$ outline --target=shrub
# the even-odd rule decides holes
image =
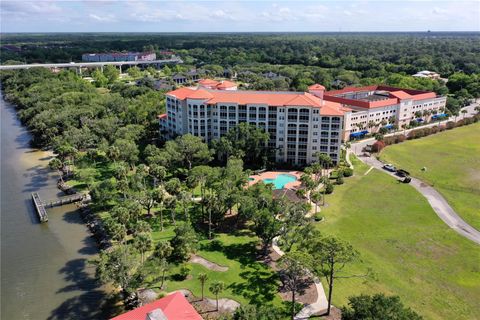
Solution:
[[[457,120],[456,127],[459,127],[465,125],[465,123],[464,119],[462,119],[458,121]]]
[[[188,276],[192,270],[192,268],[191,266],[187,264],[183,264],[180,268],[179,273],[179,278],[183,280],[185,280]]]
[[[455,122],[451,121],[448,121],[446,124],[446,128],[447,130],[451,130],[451,129],[455,128],[456,124],[455,126]]]
[[[351,168],[345,168],[342,170],[343,172],[344,177],[349,177],[353,175],[353,169]]]
[[[396,135],[397,141],[397,143],[400,143],[405,141],[406,140],[406,136],[402,134],[397,136]]]
[[[434,134],[438,132],[439,132],[439,127],[437,126],[433,126],[431,129],[431,133]]]
[[[336,184],[339,185],[343,184],[344,182],[343,175],[339,175],[336,180]]]
[[[325,192],[326,194],[330,194],[333,193],[334,187],[334,185],[332,183],[328,182],[327,184],[326,182],[325,188]]]
[[[385,147],[385,143],[382,141],[376,141],[372,146],[372,151],[375,152],[379,152]]]
[[[319,221],[321,221],[325,218],[319,213],[318,213],[314,215],[314,220],[318,222]]]

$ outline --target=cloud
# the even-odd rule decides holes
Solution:
[[[89,14],[89,17],[94,20],[101,22],[112,22],[116,21],[116,19],[115,15],[111,14],[106,14],[108,15],[101,16],[94,14],[90,13],[92,14]]]
[[[270,22],[293,21],[298,19],[297,13],[292,12],[292,10],[288,7],[283,6],[281,7],[276,4],[273,4],[270,9],[271,10],[265,10],[260,13],[259,17],[264,20]]]

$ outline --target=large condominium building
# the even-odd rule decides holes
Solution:
[[[446,97],[442,96],[437,96],[434,92],[430,92],[407,89],[402,89],[380,85],[374,85],[365,87],[351,87],[340,90],[330,91],[326,92],[324,99],[328,101],[340,103],[343,107],[350,110],[345,113],[344,131],[342,138],[345,140],[352,138],[360,137],[368,133],[378,132],[382,126],[391,130],[395,125],[399,128],[413,121],[419,123],[430,120],[433,117],[437,117],[442,114],[446,104]]]
[[[339,103],[324,100],[323,96],[325,88],[320,85],[311,86],[308,92],[284,92],[242,91],[238,90],[229,82],[219,84],[202,80],[199,87],[191,88],[184,87],[170,92],[166,94],[166,105],[167,113],[160,116],[161,131],[166,139],[189,133],[203,138],[207,142],[220,137],[240,123],[247,123],[266,130],[270,135],[269,147],[276,149],[275,159],[277,162],[301,165],[313,162],[316,153],[324,153],[329,155],[335,162],[339,161],[345,111]]]

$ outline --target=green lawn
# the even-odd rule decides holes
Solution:
[[[171,270],[169,278],[166,283],[166,292],[184,288],[193,292],[195,296],[201,296],[201,286],[196,276],[202,272],[208,274],[209,279],[206,286],[205,295],[211,298],[215,298],[208,290],[209,282],[217,280],[226,283],[226,289],[219,298],[231,298],[243,304],[255,304],[259,305],[272,304],[279,308],[283,305],[280,296],[276,293],[280,282],[277,273],[255,259],[257,251],[256,246],[258,238],[248,231],[240,231],[237,235],[223,234],[216,235],[215,241],[201,240],[197,254],[208,260],[229,268],[227,272],[220,272],[212,271],[196,263],[189,263],[192,267],[191,276],[183,281],[175,280],[175,275],[178,271],[178,266]],[[167,240],[173,236],[173,228],[169,227],[163,232],[153,232],[154,241]],[[158,282],[149,284],[154,287],[160,284]]]
[[[386,174],[374,169],[367,176],[363,175],[368,168],[354,158],[355,176],[345,179],[345,185],[336,186],[333,194],[326,197],[328,206],[321,211],[326,220],[317,224],[322,233],[335,235],[351,243],[361,254],[363,261],[352,266],[347,270],[353,274],[362,274],[369,267],[375,272],[375,279],[344,279],[338,280],[334,294],[334,304],[340,306],[346,303],[349,296],[365,293],[370,294],[378,292],[400,296],[403,302],[428,319],[480,319],[480,247],[469,240],[465,239],[447,227],[436,215],[423,197],[409,185],[398,183]]]
[[[461,217],[475,228],[480,230],[480,123],[477,123],[436,134],[431,136],[387,147],[381,154],[381,160],[394,164],[408,171],[414,176],[419,178],[435,187],[447,200]],[[427,171],[421,171],[421,167],[426,167]]]

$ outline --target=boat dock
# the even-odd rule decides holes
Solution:
[[[45,208],[38,194],[39,193],[34,192],[33,194],[32,192],[32,200],[34,204],[36,211],[39,217],[40,222],[43,223],[48,221],[48,216],[46,212]]]
[[[72,195],[61,197],[57,199],[42,201],[38,193],[34,192],[32,195],[32,199],[37,213],[39,217],[40,222],[44,223],[48,221],[48,217],[45,207],[51,207],[60,206],[65,204],[69,204],[85,200],[89,200],[89,195],[85,196],[84,194],[80,193],[76,193]]]

